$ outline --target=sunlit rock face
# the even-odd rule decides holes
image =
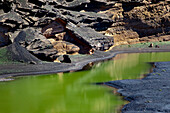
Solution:
[[[127,24],[126,23],[125,27],[130,28],[135,31],[140,35],[140,37],[153,35],[158,33],[162,33],[165,32],[170,33],[170,20],[169,15],[170,17],[169,8],[169,4],[159,3],[157,4],[153,4],[145,6],[136,7],[134,8],[130,11],[129,12],[125,12],[124,17],[125,15],[125,19],[124,19]]]
[[[169,9],[169,1],[161,0],[163,1],[153,0],[86,0],[14,0],[0,0],[0,26],[8,27],[8,30],[0,30],[0,46],[4,46],[8,45],[12,42],[18,43],[33,55],[37,57],[42,60],[53,61],[61,55],[74,54],[89,54],[96,50],[104,51],[109,49],[114,46],[124,44],[131,44],[140,42],[157,41],[169,41],[170,26]]]
[[[128,1],[121,3],[117,3],[112,6],[112,7],[105,11],[101,11],[100,13],[103,13],[108,15],[113,19],[113,23],[111,27],[110,27],[105,31],[105,35],[114,37],[114,44],[117,45],[126,44],[130,44],[142,42],[155,41],[159,41],[170,40],[169,35],[170,27],[169,8],[169,4],[166,2],[153,1],[149,0],[151,1],[142,1],[138,2],[132,1]],[[146,4],[148,5],[143,5]]]
[[[79,52],[80,48],[77,46],[71,43],[64,41],[55,41],[51,42],[54,47],[58,52],[58,55],[71,54],[77,54]]]

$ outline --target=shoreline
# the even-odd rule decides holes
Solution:
[[[137,113],[142,113],[147,112],[145,113],[160,112],[170,112],[170,101],[168,100],[170,97],[169,93],[170,85],[170,78],[169,74],[170,70],[170,62],[155,62],[154,64],[153,71],[147,74],[144,78],[140,79],[135,79],[119,80],[107,82],[103,83],[107,86],[113,87],[117,89],[117,93],[119,93],[122,97],[123,95],[124,100],[129,101],[129,103],[124,105],[123,104],[123,108],[121,110],[122,113],[134,113],[139,112]]]
[[[119,80],[115,81],[105,82],[104,85],[116,88],[117,90],[118,88],[117,93],[121,94],[124,98],[124,100],[129,101],[129,103],[124,105],[123,104],[123,108],[121,108],[121,112],[124,113],[134,113],[138,112],[140,113],[147,112],[145,113],[156,112],[170,112],[170,108],[169,107],[170,103],[168,100],[170,97],[168,91],[169,93],[170,86],[170,77],[167,77],[168,73],[169,71],[170,73],[170,62],[154,62],[156,68],[153,68],[153,71],[147,74],[141,79],[140,79]],[[25,69],[25,70],[29,68],[34,69],[34,72],[18,72],[1,75],[0,73],[0,79],[2,83],[4,78],[4,81],[12,80],[14,79],[9,77],[25,76],[34,75],[46,74],[64,72],[75,71],[82,70],[84,66],[91,62],[94,62],[106,60],[110,59],[114,57],[118,54],[129,53],[137,53],[158,52],[170,52],[170,49],[168,45],[167,47],[163,48],[124,48],[120,49],[114,48],[111,50],[107,52],[97,51],[91,56],[86,58],[87,59],[83,59],[79,58],[77,62],[69,63],[49,63],[22,65],[14,65],[16,69],[17,68],[21,68]],[[45,68],[50,66],[54,68],[53,69],[44,71],[36,72],[37,70],[35,69],[40,69],[35,67],[41,67],[41,69]],[[59,70],[52,70],[55,68],[61,69]],[[6,68],[1,66],[0,69],[1,71],[1,68]],[[165,71],[161,70],[165,69]]]
[[[15,64],[5,65],[1,65],[0,70],[4,70],[2,71],[0,71],[0,79],[3,79],[11,77],[24,76],[34,75],[49,74],[59,73],[63,72],[78,71],[83,69],[83,67],[92,62],[96,62],[110,59],[114,57],[118,54],[127,53],[140,53],[157,52],[170,52],[170,47],[169,45],[161,48],[114,48],[111,50],[106,52],[100,51],[95,51],[95,53],[94,54],[82,57],[80,56],[77,57],[76,60],[71,63],[55,63],[51,62],[38,64]],[[69,58],[74,59],[75,59],[74,55],[72,58],[72,56]]]

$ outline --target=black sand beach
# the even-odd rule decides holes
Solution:
[[[170,62],[156,62],[155,64],[154,62],[154,67],[153,71],[144,78],[140,80],[124,80],[112,81],[105,83],[106,85],[114,87],[118,89],[118,93],[119,93],[123,96],[125,100],[130,101],[130,103],[126,104],[121,111],[123,112],[121,113],[169,113],[170,111],[170,91],[169,93],[170,87]]]

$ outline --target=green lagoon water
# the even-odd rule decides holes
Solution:
[[[96,85],[92,83],[103,82],[125,79],[132,79],[141,78],[144,74],[148,73],[151,67],[152,66],[145,62],[168,61],[170,61],[170,53],[164,52],[166,53],[146,53],[124,54],[118,55],[112,60],[99,63],[93,66],[91,70],[82,71],[69,73],[35,76],[20,77],[13,81],[7,82],[0,82],[0,113],[117,113],[123,104],[128,103],[121,99],[121,97],[114,94],[115,89],[102,85]]]

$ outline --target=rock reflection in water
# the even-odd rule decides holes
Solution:
[[[121,101],[121,97],[114,95],[113,92],[114,89],[101,85],[96,85],[93,83],[112,81],[110,80],[130,79],[134,79],[139,78],[139,75],[147,73],[149,70],[150,65],[144,62],[165,61],[170,60],[170,53],[141,53],[139,54],[125,54],[117,55],[114,59],[110,61],[106,61],[102,63],[99,63],[92,67],[92,69],[83,71],[68,73],[61,73],[50,75],[21,77],[14,81],[4,82],[0,82],[0,113],[115,113],[119,112],[119,107],[126,103],[122,99]]]

